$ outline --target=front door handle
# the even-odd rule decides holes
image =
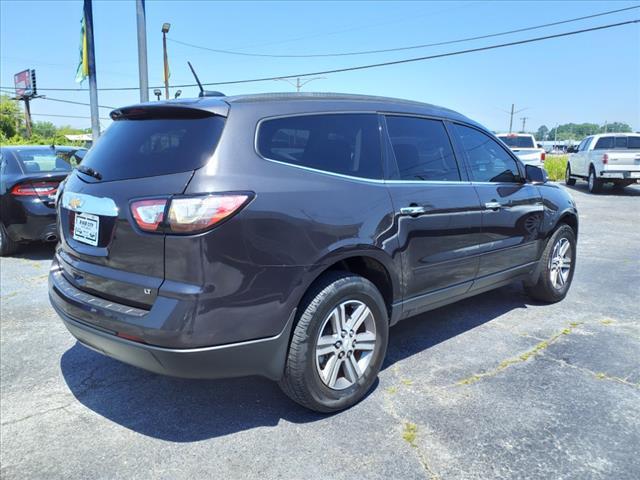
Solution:
[[[494,210],[499,210],[503,206],[500,202],[492,201],[491,202],[487,202],[484,204],[485,208],[485,209]]]
[[[418,215],[426,212],[426,211],[425,207],[419,206],[410,206],[408,207],[402,207],[400,210],[401,215]]]

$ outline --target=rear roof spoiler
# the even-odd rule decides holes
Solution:
[[[128,106],[113,110],[110,114],[111,120],[130,119],[173,118],[203,118],[215,115],[227,117],[230,106],[219,97],[215,98],[206,98],[173,100],[161,102],[152,102]]]

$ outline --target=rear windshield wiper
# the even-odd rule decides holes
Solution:
[[[90,167],[81,164],[76,167],[77,170],[98,180],[102,180],[102,175],[97,171]]]

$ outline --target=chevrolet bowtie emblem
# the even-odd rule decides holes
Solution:
[[[77,197],[72,197],[69,202],[69,206],[74,210],[75,210],[82,206],[83,202],[83,201],[81,198]]]

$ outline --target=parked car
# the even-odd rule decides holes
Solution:
[[[604,183],[612,183],[616,186],[622,188],[640,181],[640,133],[608,133],[586,137],[579,145],[577,151],[569,156],[565,176],[565,184],[574,185],[577,179],[587,180],[589,192],[598,193]]]
[[[537,145],[534,136],[530,134],[514,133],[503,133],[496,136],[505,143],[517,156],[523,163],[541,167],[543,167],[546,155],[546,151]]]
[[[389,327],[408,317],[516,281],[524,281],[531,296],[551,303],[564,299],[571,283],[575,264],[578,218],[575,203],[562,187],[547,182],[544,170],[523,163],[483,126],[451,110],[415,102],[367,96],[328,94],[271,94],[153,102],[114,110],[112,125],[85,156],[82,169],[69,175],[58,201],[60,240],[49,277],[50,301],[71,333],[82,343],[99,352],[153,372],[188,378],[215,378],[258,374],[277,381],[293,400],[313,410],[328,412],[350,407],[372,387],[385,357]]]
[[[58,185],[81,160],[86,150],[76,147],[54,146],[6,146],[0,148],[0,256],[12,254],[23,242],[42,241],[50,242],[57,241],[56,222],[56,214],[54,200]]]

